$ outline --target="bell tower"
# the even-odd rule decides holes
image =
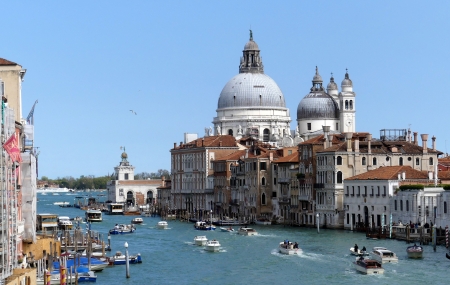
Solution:
[[[341,126],[341,132],[345,133],[350,132],[355,132],[356,126],[356,116],[355,118],[356,110],[356,106],[355,102],[356,94],[353,90],[353,85],[352,81],[349,77],[348,70],[346,70],[345,78],[343,80],[341,84],[341,91],[339,94],[340,122]]]

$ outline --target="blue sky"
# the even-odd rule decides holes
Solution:
[[[211,126],[220,93],[226,82],[238,73],[239,60],[251,29],[260,48],[266,74],[273,78],[283,91],[294,129],[298,103],[308,92],[317,65],[326,85],[332,71],[339,87],[347,67],[356,93],[356,131],[370,132],[378,139],[380,129],[409,128],[421,134],[425,133],[436,136],[437,148],[445,153],[450,146],[450,135],[446,126],[449,101],[445,92],[450,75],[449,62],[450,41],[448,36],[450,1],[277,1],[209,1],[7,1],[1,5],[0,57],[19,63],[27,70],[23,87],[23,117],[27,116],[35,100],[39,101],[35,110],[35,146],[39,148],[39,176],[58,177],[89,175],[100,176],[110,174],[120,160],[121,146],[125,146],[131,164],[136,167],[135,172],[155,172],[161,168],[170,170],[170,150],[175,142],[179,143],[186,132],[203,136],[205,127]]]

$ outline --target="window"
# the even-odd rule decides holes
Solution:
[[[262,193],[261,200],[262,205],[265,205],[266,203],[266,197],[265,193]]]
[[[264,185],[266,184],[266,180],[265,177],[262,177],[261,181],[261,185],[265,186]]]
[[[429,159],[429,165],[433,165],[434,163],[433,164],[433,159],[431,156]]]
[[[400,200],[400,211],[403,211],[403,202],[404,201]]]
[[[406,200],[406,211],[409,211],[409,202],[410,201]]]
[[[347,99],[345,102],[345,109],[348,110],[349,108],[349,104]]]
[[[353,100],[350,100],[350,110],[353,110]]]
[[[415,158],[417,159],[414,161],[416,161],[416,165],[420,165],[420,161],[419,158]]]
[[[347,197],[349,194],[349,186],[347,186],[346,189],[347,190],[346,193]]]
[[[377,164],[377,158],[374,157],[373,159],[373,163],[372,163],[375,167]]]
[[[357,193],[357,196],[360,196],[360,187],[359,185],[357,191],[358,189]]]
[[[367,186],[364,186],[364,196],[367,196]]]
[[[266,167],[266,162],[260,162],[260,170],[267,170]]]
[[[352,186],[352,195],[353,197],[355,193],[354,186]]]
[[[342,183],[343,177],[342,178],[342,173],[343,172],[339,171],[337,173],[337,183]]]
[[[311,123],[307,123],[307,130],[311,130]]]
[[[339,129],[339,125],[340,124],[336,123],[336,131],[340,130]]]
[[[342,157],[340,156],[338,156],[336,162],[337,165],[342,165]]]
[[[274,185],[278,184],[277,183],[277,178],[274,178]]]
[[[270,133],[269,129],[265,128],[267,129],[264,129],[263,134],[263,140],[264,142],[268,142],[269,140]]]
[[[399,159],[399,165],[402,166],[403,164],[403,159],[401,156]]]
[[[366,159],[364,156],[362,159],[362,165],[366,165]]]
[[[444,214],[447,214],[447,203],[448,202],[444,201],[444,207],[443,205]]]
[[[397,210],[397,200],[395,200],[394,203],[394,208],[396,212]]]
[[[383,196],[386,196],[386,186],[383,186]]]
[[[128,180],[129,179],[129,175],[130,174],[126,173],[125,172],[124,177],[125,175],[124,180]]]
[[[233,135],[233,130],[231,129],[228,130],[228,135],[234,136]]]

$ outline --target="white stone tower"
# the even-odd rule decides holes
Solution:
[[[355,132],[356,126],[356,116],[355,118],[356,108],[355,99],[356,95],[353,91],[353,83],[349,77],[348,70],[346,70],[345,78],[343,80],[341,84],[341,91],[339,94],[339,101],[341,129],[341,132]]]

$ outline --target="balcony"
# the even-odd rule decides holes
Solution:
[[[301,201],[309,201],[310,199],[310,195],[299,195],[298,198],[299,196],[298,200]]]
[[[278,183],[281,184],[290,184],[290,178],[278,178]]]
[[[283,198],[279,198],[278,201],[279,204],[290,204],[290,198],[284,197]]]
[[[316,183],[312,186],[316,189],[321,189],[325,188],[325,184],[321,183]]]
[[[231,199],[230,202],[231,205],[239,205],[239,200],[237,199]]]

